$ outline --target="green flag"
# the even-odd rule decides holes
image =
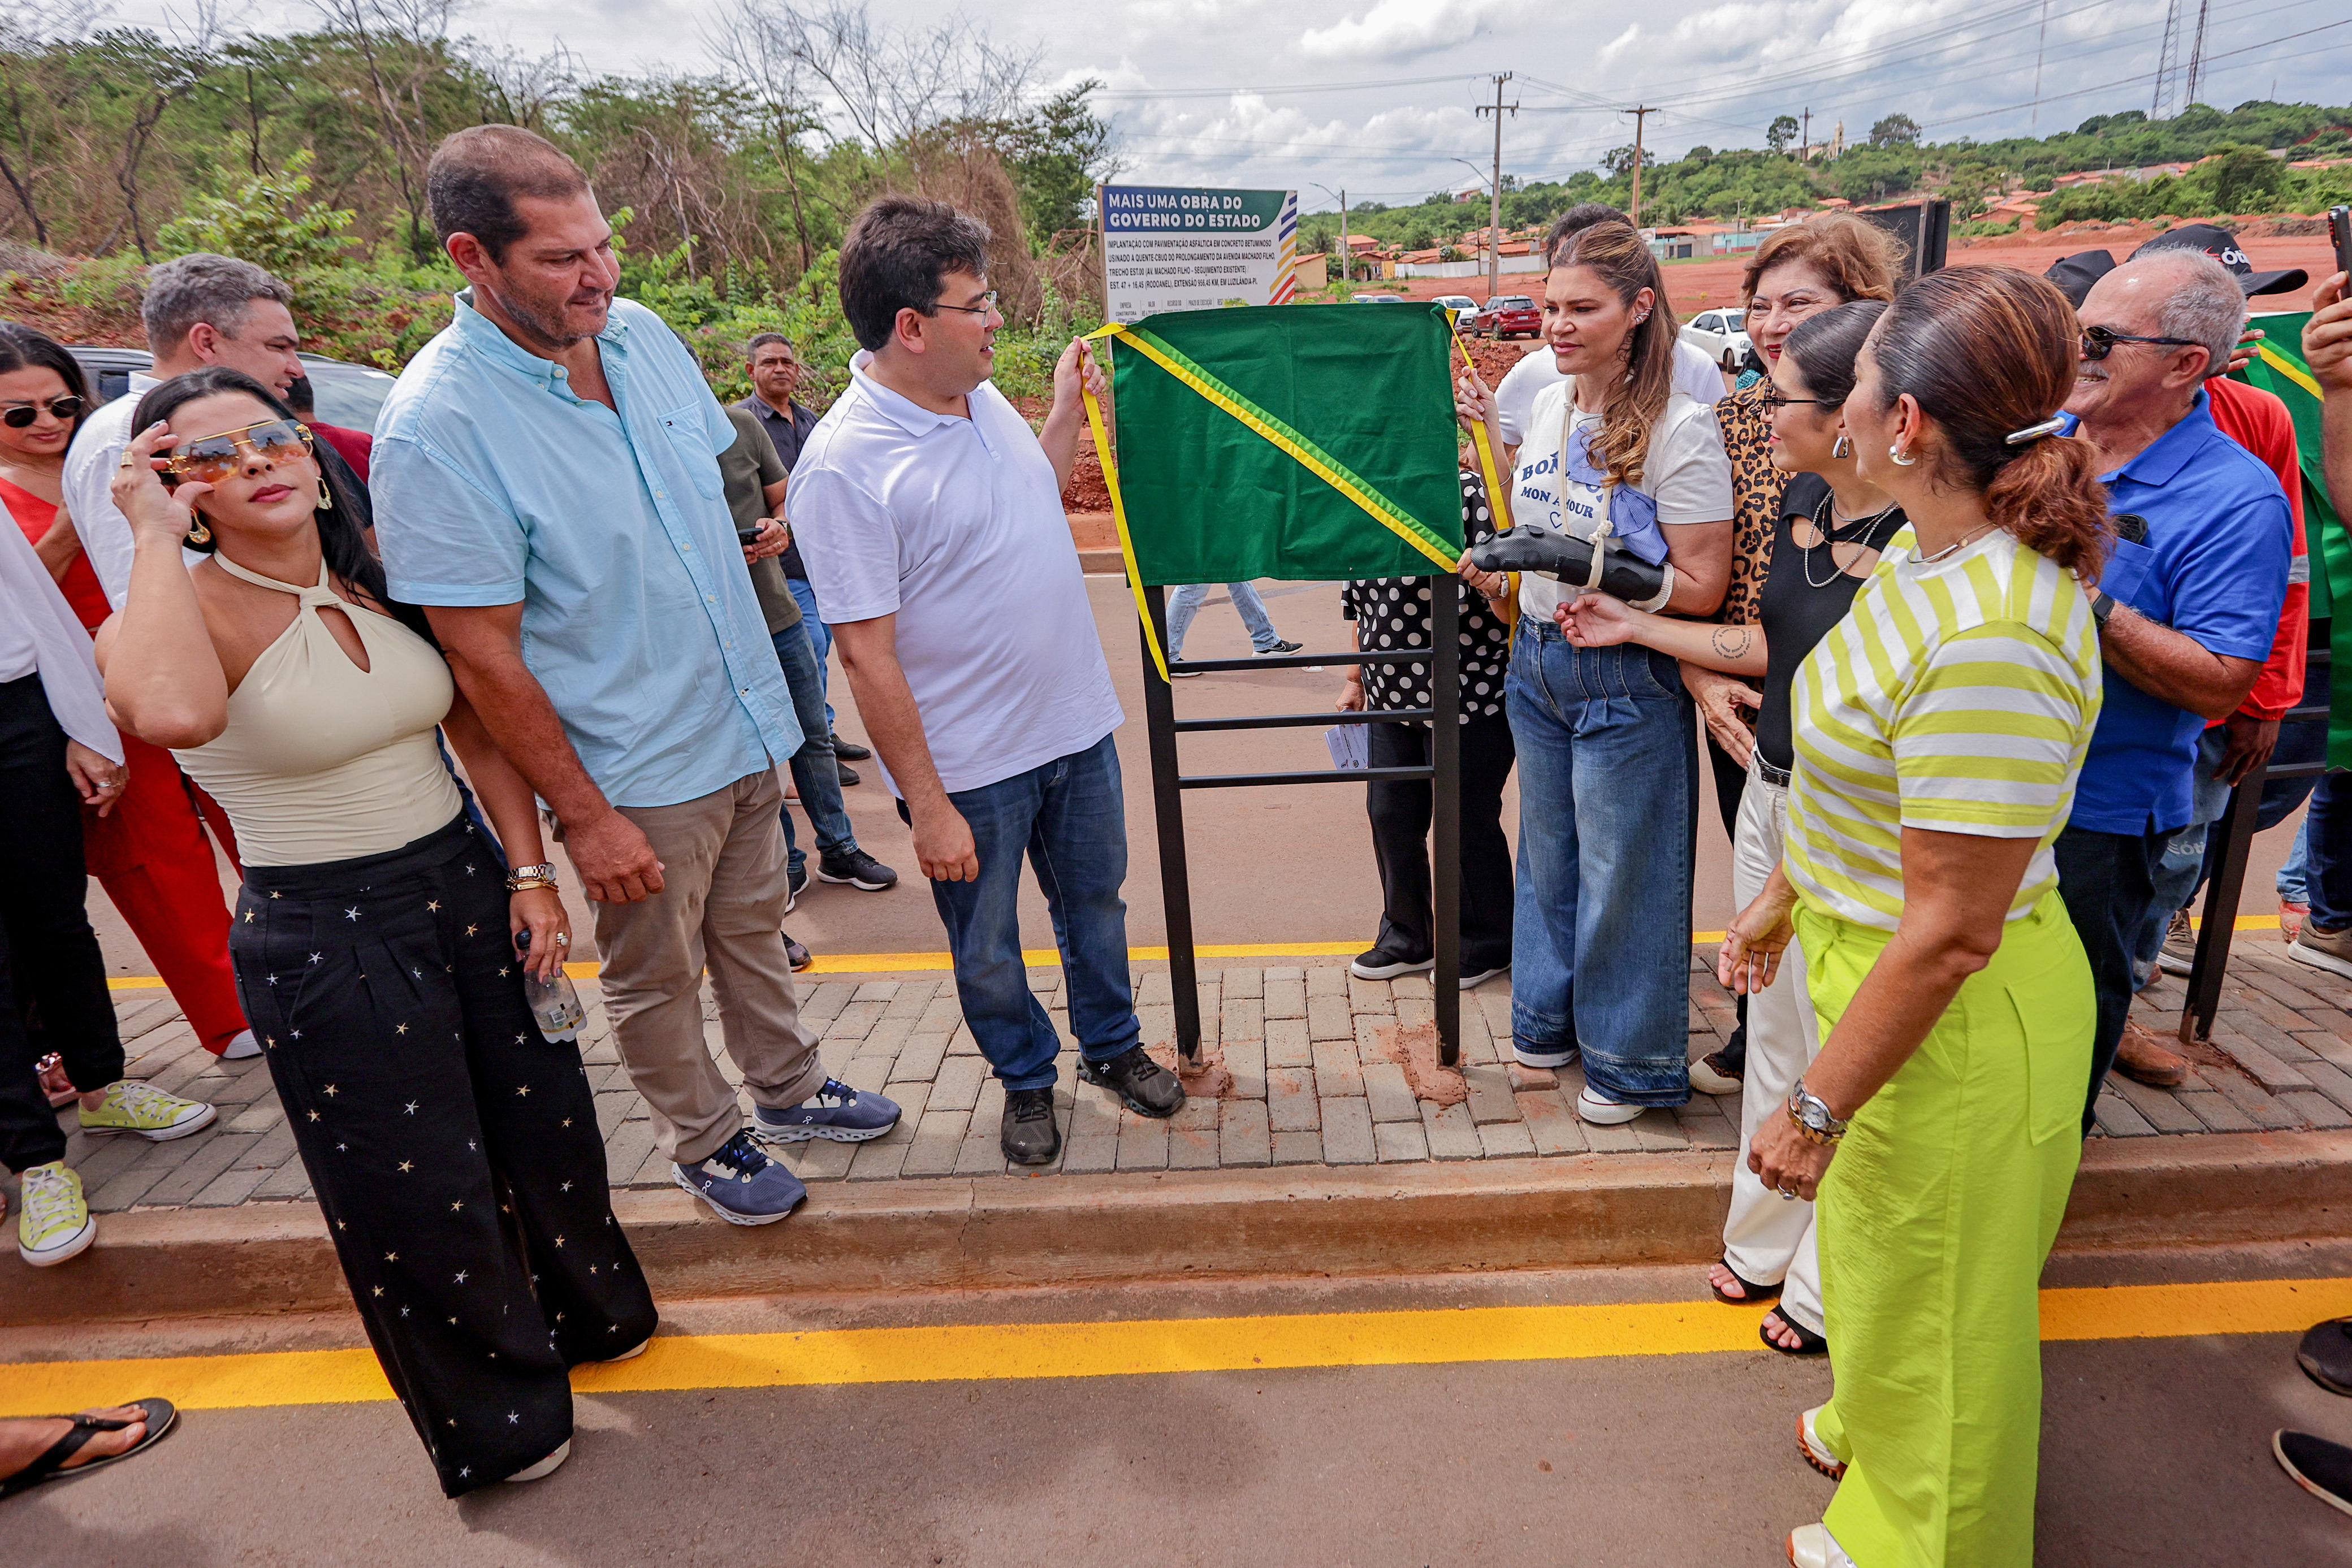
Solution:
[[[1105,329],[1115,343],[1118,483],[1140,584],[1165,585],[1271,578],[1296,580],[1426,575],[1448,570],[1463,549],[1447,313],[1440,306],[1262,306],[1158,315],[1135,327]]]
[[[2322,393],[2301,353],[2301,332],[2310,315],[2309,311],[2262,316],[2258,321],[2268,336],[2240,379],[2281,397],[2294,420],[2302,475],[2306,548],[2311,567],[2310,615],[2330,622],[2331,671],[2346,669],[2352,655],[2352,536],[2330,505],[2325,483],[2322,451]],[[2352,682],[2335,681],[2330,691],[2328,763],[2333,768],[2352,768]],[[2347,600],[2347,614],[2338,617],[2331,613],[2336,598]]]

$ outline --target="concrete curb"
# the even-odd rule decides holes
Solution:
[[[1253,1276],[1339,1276],[1687,1262],[1716,1257],[1731,1168],[1728,1154],[1664,1153],[1389,1167],[1273,1169],[821,1184],[792,1220],[754,1230],[725,1225],[680,1191],[620,1191],[614,1204],[659,1298],[997,1287]],[[269,1203],[219,1209],[136,1212],[102,1218],[100,1241],[79,1260],[51,1270],[0,1266],[0,1326],[339,1310],[349,1301],[323,1222],[310,1204]],[[2100,1139],[2088,1147],[2059,1245],[2067,1251],[2352,1236],[2352,1132]]]

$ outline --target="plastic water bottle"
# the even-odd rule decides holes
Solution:
[[[584,1017],[584,1009],[568,975],[559,968],[553,981],[543,981],[526,968],[524,978],[527,1003],[543,1037],[553,1044],[576,1041],[578,1026]],[[518,956],[528,960],[530,935],[528,929],[517,934],[515,941]]]

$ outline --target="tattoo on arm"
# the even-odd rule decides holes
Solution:
[[[1750,636],[1749,629],[1744,626],[1717,625],[1712,632],[1711,646],[1718,656],[1727,659],[1738,659],[1745,656],[1748,651]]]

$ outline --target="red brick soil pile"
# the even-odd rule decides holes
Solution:
[[[1382,1028],[1377,1049],[1387,1059],[1402,1068],[1411,1089],[1418,1100],[1443,1107],[1465,1102],[1468,1096],[1465,1080],[1458,1069],[1441,1067],[1437,1060],[1438,1040],[1433,1022],[1403,1027]]]
[[[1148,1053],[1163,1067],[1178,1075],[1188,1097],[1213,1099],[1234,1097],[1235,1082],[1231,1072],[1223,1066],[1221,1051],[1203,1047],[1198,1064],[1186,1064],[1181,1061],[1173,1044],[1148,1048]]]

